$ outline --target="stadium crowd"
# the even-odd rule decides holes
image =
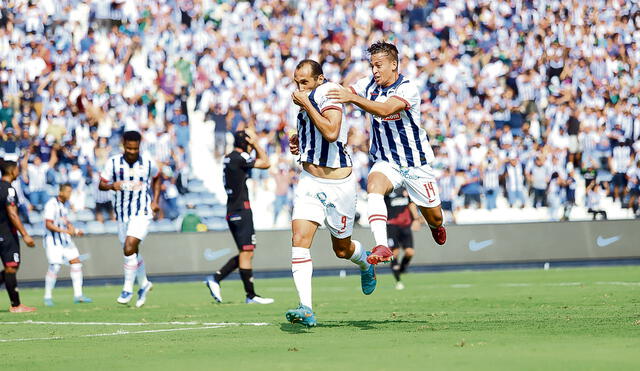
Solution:
[[[339,0],[284,1],[142,0],[7,0],[0,12],[0,118],[4,157],[20,159],[23,172],[20,183],[25,205],[39,211],[54,184],[69,181],[75,187],[71,201],[75,209],[96,208],[99,221],[103,210],[108,211],[108,195],[97,192],[97,177],[108,155],[117,150],[123,129],[136,128],[144,134],[143,147],[163,166],[164,217],[175,218],[180,212],[176,200],[185,190],[191,161],[190,149],[194,141],[189,129],[196,112],[214,124],[215,155],[218,159],[228,147],[229,132],[253,126],[277,165],[276,210],[288,202],[286,182],[295,182],[295,159],[287,152],[288,132],[295,127],[296,108],[291,101],[293,71],[299,59],[312,58],[321,62],[327,79],[347,85],[370,72],[365,48],[376,39],[392,40],[400,49],[401,73],[423,86],[422,118],[437,158],[433,166],[440,174],[440,192],[445,208],[452,210],[471,207],[496,208],[497,199],[505,197],[510,207],[549,206],[551,218],[569,218],[579,180],[586,181],[586,206],[596,213],[601,197],[610,197],[636,212],[640,193],[640,8],[637,1],[611,0],[578,1],[540,0],[361,1]],[[347,114],[356,175],[364,190],[368,168],[368,128],[362,112],[349,106]],[[256,171],[254,176],[260,183],[269,173]]]

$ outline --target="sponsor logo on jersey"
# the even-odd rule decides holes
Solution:
[[[393,114],[384,118],[381,119],[384,121],[395,121],[400,120],[400,114],[398,113],[394,113],[396,114]]]

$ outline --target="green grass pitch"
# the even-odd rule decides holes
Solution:
[[[439,370],[443,369],[568,370],[640,370],[640,266],[625,267],[451,272],[407,275],[404,280],[407,289],[396,292],[391,275],[379,275],[378,289],[368,298],[359,292],[359,276],[314,278],[314,296],[318,327],[308,329],[286,323],[284,312],[295,305],[297,297],[291,279],[263,279],[256,282],[257,292],[276,299],[273,305],[245,305],[240,281],[223,282],[224,304],[214,304],[203,283],[156,284],[144,308],[127,307],[115,303],[120,286],[85,287],[85,293],[96,301],[92,304],[73,305],[69,286],[54,290],[55,308],[41,306],[42,289],[22,289],[23,303],[39,306],[36,314],[16,314],[0,311],[0,368],[7,370],[111,370],[124,369],[147,370],[245,370],[249,369],[272,370]],[[0,293],[0,308],[8,308],[6,294]],[[259,327],[248,323],[266,323]]]

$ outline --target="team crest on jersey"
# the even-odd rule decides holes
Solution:
[[[395,121],[400,120],[400,115],[399,113],[395,113],[382,119],[382,120],[387,121]]]

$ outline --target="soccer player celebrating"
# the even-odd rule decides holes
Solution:
[[[298,88],[292,95],[293,102],[301,108],[298,117],[298,134],[292,137],[290,147],[292,154],[299,154],[303,169],[295,194],[292,221],[292,270],[294,281],[300,300],[300,307],[287,311],[286,318],[293,323],[299,323],[310,327],[315,326],[316,320],[312,308],[312,287],[311,282],[313,269],[310,248],[314,235],[320,224],[325,224],[332,236],[332,247],[337,257],[350,260],[360,267],[362,290],[366,295],[372,294],[376,286],[374,266],[366,262],[367,254],[359,242],[351,239],[355,214],[356,198],[356,181],[352,171],[352,161],[346,149],[348,128],[345,123],[342,104],[328,98],[327,92],[340,86],[333,83],[325,82],[321,65],[312,60],[303,60],[297,66],[293,77]]]
[[[392,250],[394,258],[391,263],[392,272],[396,281],[395,288],[399,290],[404,289],[404,285],[401,281],[401,274],[405,273],[408,266],[414,254],[414,246],[412,230],[420,230],[421,219],[414,204],[409,199],[408,193],[402,186],[385,196],[385,202],[388,212],[388,216],[387,227],[389,239],[389,246]],[[398,262],[400,248],[404,249],[404,254],[401,263]]]
[[[45,205],[44,210],[44,225],[46,233],[44,240],[44,245],[49,266],[45,278],[45,285],[44,302],[45,306],[53,306],[52,293],[56,283],[58,273],[64,261],[68,261],[70,265],[70,273],[74,294],[74,303],[92,303],[91,299],[83,295],[82,290],[83,279],[82,270],[82,264],[79,258],[79,251],[71,239],[71,236],[81,236],[83,232],[75,228],[68,219],[68,211],[65,205],[71,196],[72,188],[69,183],[62,183],[59,188],[59,193],[57,197],[49,199]]]
[[[387,209],[384,202],[384,196],[401,185],[405,187],[411,199],[419,208],[431,229],[434,240],[441,245],[446,242],[446,236],[435,175],[429,163],[435,159],[425,131],[421,126],[420,109],[420,94],[417,85],[399,73],[398,50],[393,44],[379,41],[368,47],[373,77],[361,79],[348,89],[338,87],[329,91],[328,98],[341,103],[352,103],[371,114],[370,155],[374,163],[369,173],[367,186],[369,222],[376,244],[367,260],[372,264],[391,260],[393,254],[387,245]]]
[[[20,232],[25,243],[30,247],[34,247],[35,243],[32,237],[28,234],[19,218],[17,204],[17,195],[15,189],[10,185],[19,175],[17,163],[13,161],[5,161],[0,159],[0,168],[2,175],[0,182],[0,203],[4,206],[0,208],[0,258],[5,269],[0,273],[0,285],[4,282],[11,304],[9,312],[14,313],[35,312],[36,308],[26,306],[21,304],[17,287],[17,279],[16,274],[18,270],[20,262],[20,251],[19,240],[16,232]]]
[[[227,222],[239,252],[236,256],[232,257],[222,268],[213,275],[206,278],[206,283],[212,297],[218,302],[222,302],[220,282],[238,267],[246,294],[246,304],[273,304],[273,299],[259,296],[255,293],[252,266],[252,260],[256,246],[255,234],[252,211],[250,205],[246,183],[252,168],[267,169],[271,166],[268,157],[264,149],[259,146],[255,134],[251,129],[244,131],[239,131],[234,134],[234,150],[224,157],[224,185],[228,196],[227,205]],[[256,153],[256,159],[253,159],[249,153],[253,149]]]
[[[108,160],[102,173],[99,185],[100,190],[114,190],[113,203],[118,223],[118,235],[124,251],[124,284],[121,294],[116,301],[121,304],[128,304],[132,299],[134,282],[137,278],[139,287],[136,307],[142,307],[153,285],[147,278],[144,262],[139,250],[140,243],[147,235],[150,222],[153,217],[153,213],[159,211],[160,179],[155,162],[140,153],[141,134],[136,131],[126,131],[123,135],[123,143],[124,153],[112,157]],[[152,190],[153,196],[149,195]]]

